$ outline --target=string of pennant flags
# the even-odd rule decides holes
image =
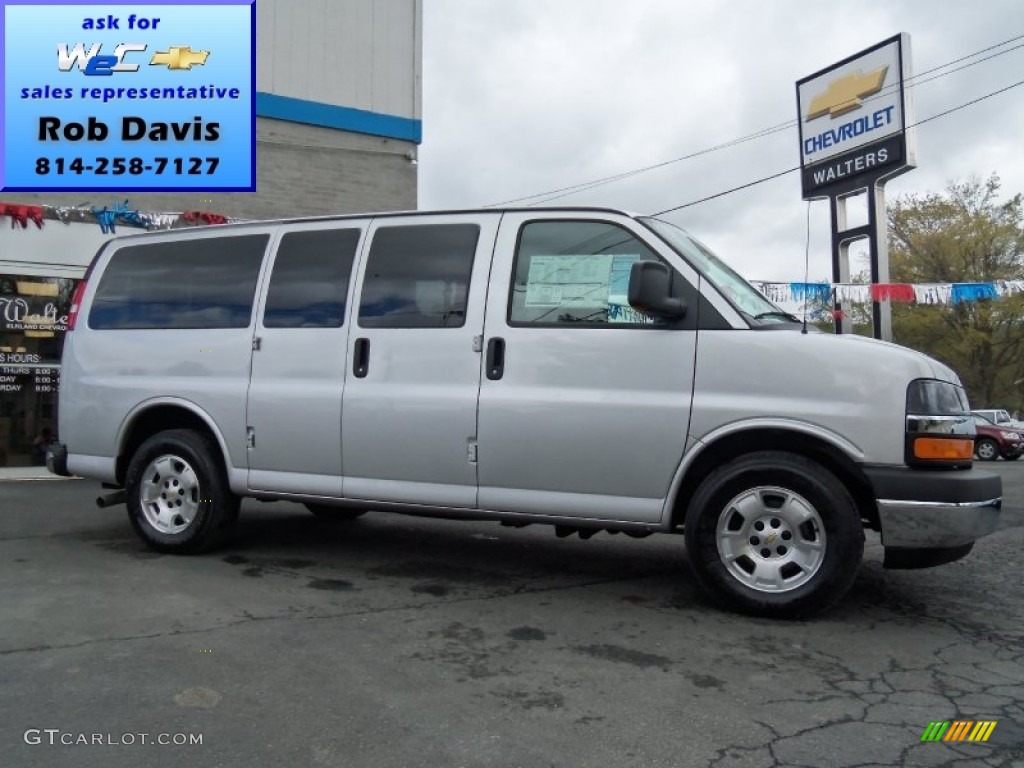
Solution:
[[[927,283],[923,284],[893,283],[862,284],[858,283],[825,283],[752,281],[752,285],[767,298],[777,304],[794,302],[831,304],[836,303],[869,303],[873,301],[886,301],[929,305],[944,304],[956,304],[994,299],[1010,295],[1024,293],[1024,280],[1000,280],[986,283]]]
[[[129,200],[99,207],[86,203],[70,206],[32,205],[0,202],[0,219],[9,216],[12,228],[28,229],[31,222],[37,229],[42,229],[46,220],[58,221],[65,224],[76,223],[96,223],[104,234],[116,234],[118,225],[149,230],[158,230],[200,225],[235,223],[243,220],[205,211],[163,212],[140,211],[129,206]]]
[[[906,283],[844,283],[751,281],[752,285],[774,303],[816,303],[824,305],[839,303],[867,304],[873,301],[886,301],[927,305],[946,305],[995,299],[1024,292],[1024,280],[999,280],[991,282],[910,284]],[[41,230],[46,220],[64,223],[96,223],[104,234],[116,234],[118,225],[147,230],[159,230],[240,222],[246,220],[204,211],[164,212],[141,211],[130,207],[128,199],[103,208],[87,203],[71,206],[31,205],[0,202],[0,222],[5,216],[10,218],[12,228],[28,229],[30,224]]]

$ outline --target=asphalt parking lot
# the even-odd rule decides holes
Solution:
[[[810,622],[782,622],[735,616],[704,600],[689,572],[680,538],[661,535],[642,540],[600,534],[589,540],[558,539],[547,526],[522,529],[374,514],[344,525],[324,524],[295,504],[248,502],[229,546],[201,557],[162,556],[144,549],[131,530],[122,507],[96,509],[97,483],[74,480],[3,482],[0,487],[0,762],[4,766],[465,766],[526,767],[713,766],[723,768],[782,766],[1024,766],[1024,597],[1020,568],[1024,539],[1024,462],[985,465],[1003,475],[1005,500],[1001,529],[960,562],[922,571],[883,571],[875,537],[851,593],[839,607]],[[921,743],[928,722],[955,719],[997,721],[988,743]]]

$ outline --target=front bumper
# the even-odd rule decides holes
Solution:
[[[48,471],[54,474],[67,477],[72,475],[67,468],[67,447],[62,443],[54,443],[47,447],[46,458],[46,464]]]
[[[894,467],[878,467],[864,469],[873,487],[877,502],[883,545],[888,549],[961,549],[998,528],[1002,497],[1002,479],[996,474],[975,469],[967,470],[932,471]]]

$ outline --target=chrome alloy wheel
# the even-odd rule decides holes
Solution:
[[[733,577],[745,586],[758,592],[779,593],[796,589],[812,579],[822,564],[826,550],[826,539],[823,522],[817,510],[800,495],[781,487],[761,486],[747,490],[733,498],[725,507],[719,517],[716,530],[717,549],[722,562]]]
[[[998,456],[998,448],[995,443],[989,440],[983,440],[976,443],[976,447],[975,451],[977,455],[981,460],[990,461],[995,460]]]
[[[162,455],[150,462],[143,473],[139,492],[141,508],[148,524],[161,533],[176,534],[186,529],[196,516],[201,501],[199,482],[195,472],[189,464],[178,456]]]

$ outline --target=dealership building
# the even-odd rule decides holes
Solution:
[[[111,237],[154,229],[202,226],[224,221],[410,209],[417,207],[417,152],[421,137],[422,0],[258,0],[256,7],[256,192],[92,192],[0,193],[0,468],[41,464],[45,442],[57,438],[56,405],[64,331],[71,295],[97,249]],[[197,32],[193,47],[201,48],[201,11],[197,9]]]

